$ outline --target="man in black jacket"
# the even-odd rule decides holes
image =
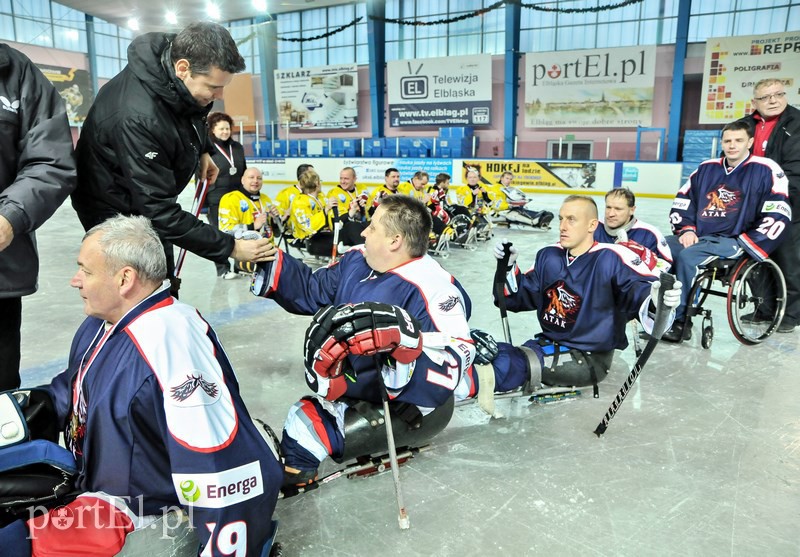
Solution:
[[[21,297],[36,292],[39,263],[34,233],[60,206],[75,186],[75,165],[70,129],[63,101],[52,85],[26,56],[4,44],[0,45],[0,391],[18,388],[20,384],[19,368],[20,358]]]
[[[72,197],[73,206],[86,230],[116,214],[143,215],[149,218],[164,243],[170,277],[174,274],[172,243],[216,263],[230,258],[243,261],[263,261],[269,240],[240,240],[207,225],[179,207],[176,198],[196,173],[199,180],[215,181],[218,171],[210,156],[211,147],[205,120],[214,101],[222,98],[223,88],[246,66],[229,32],[217,23],[193,23],[178,34],[148,33],[134,39],[128,49],[128,65],[100,90],[86,120],[77,146],[78,186]],[[172,289],[178,292],[175,280]]]
[[[792,332],[800,322],[800,110],[789,105],[784,83],[780,79],[770,78],[761,80],[754,85],[753,113],[744,118],[754,129],[755,140],[752,149],[754,155],[767,157],[778,163],[785,173],[789,183],[789,200],[792,210],[792,220],[786,239],[771,256],[780,267],[785,277],[787,290],[787,304],[783,320],[777,331],[784,333]]]

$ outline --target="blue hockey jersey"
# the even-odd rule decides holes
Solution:
[[[48,388],[65,431],[65,439],[82,467],[77,486],[81,491],[100,492],[126,498],[134,515],[160,515],[163,507],[188,507],[198,536],[205,549],[201,555],[230,555],[219,548],[235,544],[241,555],[259,556],[272,533],[271,519],[282,478],[282,468],[252,421],[241,398],[235,374],[213,330],[193,308],[169,296],[169,282],[130,311],[110,329],[103,320],[90,317],[83,322],[73,341],[67,370],[55,377]]]
[[[663,235],[657,228],[634,217],[632,225],[626,231],[628,240],[647,248],[651,251],[659,258],[671,265],[672,261],[671,251]],[[594,240],[601,243],[615,243],[617,238],[608,234],[602,221],[600,221],[594,233]]]
[[[595,243],[587,252],[569,261],[567,251],[559,245],[545,247],[537,253],[533,267],[523,275],[516,265],[507,277],[506,302],[509,311],[517,312],[536,310],[544,337],[569,347],[587,351],[608,351],[626,348],[628,344],[624,329],[627,322],[637,316],[645,324],[650,298],[651,283],[657,276],[631,251],[620,245]]]
[[[792,215],[788,197],[788,180],[779,166],[772,160],[751,155],[732,170],[726,169],[725,157],[704,161],[680,189],[674,200],[670,215],[670,221],[675,235],[693,230],[697,236],[717,235],[737,238],[741,247],[756,260],[763,260],[776,248],[784,238],[783,232],[791,221]]]
[[[288,312],[303,315],[312,315],[321,307],[368,301],[385,303],[401,307],[419,321],[423,336],[423,354],[414,362],[405,366],[399,364],[389,374],[384,370],[383,379],[391,398],[413,404],[425,411],[439,406],[450,397],[461,375],[474,361],[474,350],[467,321],[471,311],[471,301],[460,283],[427,254],[384,273],[377,273],[369,267],[363,254],[363,246],[357,246],[345,253],[337,263],[313,272],[308,266],[279,250],[275,261],[259,265],[252,287],[253,294],[272,298]],[[346,396],[379,403],[381,399],[372,357],[350,355],[349,360],[355,372],[355,380],[348,380]],[[316,377],[321,385],[326,378]]]

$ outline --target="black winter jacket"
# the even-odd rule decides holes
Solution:
[[[196,172],[201,154],[210,150],[205,119],[212,105],[200,107],[175,74],[170,59],[171,42],[175,34],[148,33],[134,39],[128,49],[128,65],[100,90],[86,120],[77,146],[78,186],[72,196],[73,205],[86,229],[116,214],[143,215],[151,219],[154,227],[165,243],[173,243],[198,255],[216,261],[226,260],[235,246],[233,237],[205,224],[180,207],[176,199]]]
[[[800,110],[788,104],[769,138],[764,155],[779,164],[785,173],[789,182],[789,197],[792,208],[794,223],[800,223]],[[744,118],[753,127],[758,124],[751,114]]]
[[[5,44],[0,44],[0,214],[8,220],[14,232],[14,237],[9,246],[0,252],[0,297],[7,298],[24,296],[36,291],[39,264],[34,231],[50,217],[75,187],[75,164],[71,134],[63,100],[52,85],[27,57]]]
[[[212,159],[219,169],[219,175],[213,186],[209,190],[207,198],[207,204],[219,205],[222,196],[239,188],[241,184],[241,179],[246,169],[246,165],[244,149],[242,145],[233,139],[229,139],[223,142],[210,136],[210,140],[212,147]],[[230,174],[231,165],[228,158],[232,152],[233,160],[236,170],[235,174]],[[225,155],[221,154],[219,149],[223,150]],[[219,144],[219,148],[215,147]]]

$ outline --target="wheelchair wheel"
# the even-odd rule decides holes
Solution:
[[[727,299],[728,319],[733,334],[742,344],[751,345],[759,343],[771,335],[778,327],[783,317],[786,305],[786,286],[782,272],[772,260],[758,262],[745,257],[736,266],[731,276]]]
[[[701,344],[702,348],[707,349],[711,347],[713,340],[714,332],[713,327],[709,326],[703,327],[701,338]]]

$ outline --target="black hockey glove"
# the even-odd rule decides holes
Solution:
[[[479,365],[489,365],[495,359],[499,352],[498,346],[494,338],[487,332],[477,329],[471,329],[470,334],[476,349],[475,363]]]

